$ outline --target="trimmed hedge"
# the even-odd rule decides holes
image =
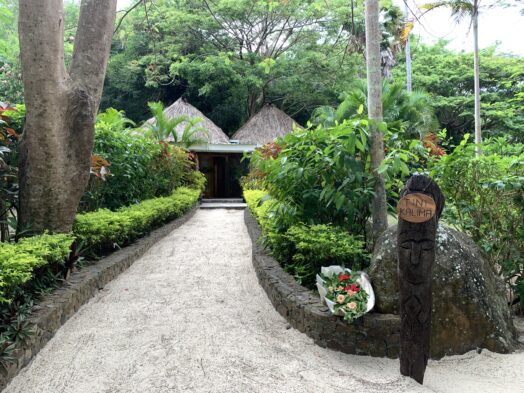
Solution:
[[[116,247],[126,245],[166,222],[174,219],[184,214],[197,202],[201,192],[200,190],[185,187],[181,187],[176,189],[172,195],[143,201],[137,204],[121,208],[114,212],[107,209],[101,209],[97,211],[78,215],[72,231],[81,247],[87,247],[92,253],[99,254]]]
[[[359,268],[368,260],[365,251],[365,243],[357,237],[350,234],[344,228],[326,224],[309,225],[301,223],[279,231],[274,222],[274,216],[278,212],[271,209],[275,206],[276,201],[270,198],[266,191],[256,190],[244,190],[244,197],[249,208],[261,226],[264,235],[263,242],[271,248],[271,253],[279,262],[289,274],[293,275],[297,282],[309,288],[314,288],[316,275],[322,266],[340,265],[352,268]]]
[[[39,236],[23,239],[16,243],[0,243],[0,303],[7,303],[13,300],[17,288],[31,280],[36,270],[41,267],[52,264],[64,264],[70,252],[71,245],[74,240],[73,236],[65,234],[51,235],[45,234]]]
[[[76,240],[81,247],[87,248],[90,254],[98,256],[107,251],[128,244],[157,227],[182,215],[188,211],[197,203],[202,189],[180,187],[170,196],[146,200],[138,204],[122,208],[114,212],[104,208],[94,212],[77,215],[72,234],[43,235],[22,239],[17,243],[0,243],[0,303],[10,303],[15,297],[17,288],[29,282],[35,278],[35,273],[38,268],[54,264],[64,265],[70,253],[72,243]],[[202,186],[199,181],[198,187]]]

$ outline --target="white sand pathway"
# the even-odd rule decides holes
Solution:
[[[274,309],[258,283],[251,262],[251,246],[241,211],[201,210],[188,222],[157,244],[128,270],[112,282],[65,324],[28,367],[23,370],[6,389],[4,393],[74,393],[263,392],[273,393],[340,392],[491,392],[524,392],[524,353],[501,355],[485,351],[479,355],[474,352],[429,363],[424,387],[398,374],[398,364],[395,360],[347,355],[318,347],[308,337],[293,329],[287,329],[287,323]]]

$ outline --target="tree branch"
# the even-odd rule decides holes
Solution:
[[[127,10],[125,11],[123,16],[119,19],[118,23],[113,32],[114,35],[119,29],[120,28],[123,21],[129,14],[129,13],[135,9],[142,3],[146,1],[147,0],[138,0],[136,3]]]

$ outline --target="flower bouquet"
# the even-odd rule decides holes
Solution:
[[[353,272],[349,269],[345,269],[339,266],[322,267],[320,275],[317,275],[317,286],[321,299],[329,308],[331,312],[335,315],[343,316],[344,320],[350,322],[368,312],[374,307],[375,299],[374,293],[367,274],[363,272]]]

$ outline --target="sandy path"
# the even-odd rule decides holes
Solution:
[[[422,387],[398,374],[398,363],[394,360],[347,355],[317,347],[308,337],[293,329],[287,329],[287,323],[273,308],[257,281],[250,260],[250,244],[241,211],[201,210],[190,221],[157,244],[127,271],[111,283],[67,322],[27,368],[8,386],[4,393],[96,393],[125,392],[148,393],[173,392],[301,392],[491,392],[524,392],[524,353],[506,356],[485,352],[481,354],[472,353],[431,363],[426,375],[426,385]]]

